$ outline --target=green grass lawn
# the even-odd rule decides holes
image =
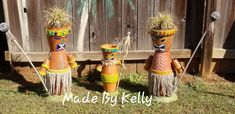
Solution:
[[[10,112],[19,113],[80,113],[217,113],[221,114],[226,113],[235,113],[235,84],[228,82],[206,82],[202,81],[198,78],[190,83],[181,83],[178,89],[177,93],[178,97],[178,101],[166,104],[163,104],[152,101],[152,103],[149,107],[144,104],[134,104],[128,103],[122,104],[120,99],[123,92],[132,94],[129,96],[134,96],[143,91],[147,92],[147,80],[146,75],[129,74],[124,77],[126,78],[122,80],[120,84],[119,95],[116,106],[111,106],[110,103],[102,104],[101,100],[102,96],[102,86],[100,82],[88,82],[85,77],[74,80],[73,87],[73,95],[81,97],[86,96],[89,91],[91,96],[98,96],[98,103],[80,103],[66,102],[63,106],[61,101],[54,101],[50,98],[44,96],[44,94],[40,93],[40,88],[36,87],[33,88],[33,91],[27,91],[21,90],[21,86],[17,83],[7,80],[0,80],[0,113],[12,113]]]

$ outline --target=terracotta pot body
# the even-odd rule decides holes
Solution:
[[[149,73],[148,78],[149,91],[151,95],[158,96],[163,96],[170,97],[173,91],[174,85],[176,80],[176,76],[174,70],[172,66],[172,62],[170,50],[173,40],[173,38],[175,31],[174,29],[170,30],[158,30],[150,32],[151,36],[152,36],[153,46],[155,50],[155,53],[151,56],[148,59],[145,66],[145,71],[146,69]]]
[[[71,68],[75,68],[77,65],[75,57],[74,57],[70,54],[66,52],[65,48],[67,41],[67,36],[70,32],[70,26],[65,26],[67,27],[59,28],[48,28],[47,31],[47,35],[50,47],[50,53],[48,57],[44,62],[39,72],[43,76],[45,76],[45,82],[50,94],[59,95],[63,94],[67,92],[68,92],[72,91],[70,90],[72,82],[71,73]]]
[[[105,45],[101,45],[101,48],[103,53],[102,66],[101,77],[103,84],[104,90],[107,92],[111,93],[116,91],[116,88],[118,79],[118,75],[117,66],[116,66],[118,63],[117,57],[117,53],[118,49],[117,50],[117,45],[113,44],[103,44]]]

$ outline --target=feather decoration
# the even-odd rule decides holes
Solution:
[[[128,32],[126,37],[122,38],[122,39],[118,44],[118,48],[122,50],[123,52],[122,61],[122,65],[123,69],[126,69],[124,62],[125,59],[128,54],[130,45],[130,34],[132,33]]]

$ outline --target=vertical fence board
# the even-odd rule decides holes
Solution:
[[[42,33],[41,28],[42,28],[41,23],[41,18],[42,16],[40,4],[40,0],[28,0],[27,3],[27,7],[28,23],[29,36],[30,50],[32,52],[38,52],[42,51],[41,36]]]
[[[21,33],[22,43],[22,48],[25,49],[23,50],[27,52],[30,51],[29,39],[28,26],[28,19],[26,11],[24,11],[27,6],[26,5],[26,0],[16,0],[18,11],[19,16],[18,14],[20,25],[20,29],[19,29]]]
[[[106,11],[106,42],[109,43],[116,43],[121,40],[122,30],[122,25],[121,23],[122,19],[121,21],[122,11],[119,9],[122,9],[121,2],[123,1],[118,0],[114,0],[113,3],[113,16],[111,17],[109,17]],[[106,5],[107,7],[107,4]]]
[[[138,3],[138,30],[137,28],[138,32],[138,50],[151,50],[152,48],[152,42],[150,34],[148,32],[148,22],[151,16],[152,18],[153,14],[153,4],[154,0],[149,0],[147,1],[143,0],[139,0]]]
[[[172,0],[171,5],[171,12],[176,18],[177,27],[177,31],[174,37],[174,39],[173,43],[172,48],[183,49],[184,49],[185,45],[184,47],[185,37],[185,29],[186,23],[185,19],[186,15],[187,4],[187,0]]]
[[[158,13],[156,12],[169,11],[170,13],[171,9],[171,0],[155,0],[154,7],[154,14]]]
[[[137,4],[138,0],[133,0],[133,3],[135,7],[135,9],[132,9],[128,3],[128,1],[126,0],[122,0],[122,37],[126,36],[127,34],[127,25],[129,25],[134,26],[130,29],[131,35],[131,46],[130,50],[137,50],[137,37],[138,39],[137,34],[137,27],[138,29],[137,20],[137,11],[138,7]],[[127,72],[136,72],[136,63],[130,63],[125,65],[128,70],[124,71]]]
[[[94,14],[90,13],[90,29],[89,33],[90,39],[90,51],[99,51],[101,50],[100,47],[102,44],[106,43],[106,25],[105,27],[106,19],[105,2],[105,0],[100,0],[102,1],[97,2],[97,6],[96,15],[92,15]],[[94,70],[96,65],[90,65],[90,71]],[[96,7],[91,7],[91,11],[95,9],[92,9]]]
[[[78,13],[81,4],[80,3],[78,0],[73,0],[72,5],[73,18],[72,16],[73,23],[72,28],[73,28],[73,32],[74,50],[72,51],[76,51],[80,50],[78,49],[80,44],[78,44],[78,40],[80,32],[82,20],[81,18],[82,12],[79,14],[79,11]],[[78,78],[80,76],[86,76],[90,70],[90,64],[89,66],[87,62],[78,62],[79,66],[77,69],[76,67],[77,73]],[[89,51],[89,42],[90,44],[89,39],[89,31],[90,19],[88,16],[88,21],[85,28],[84,38],[83,47],[83,51]],[[86,7],[85,7],[87,11],[88,12],[84,12],[89,16],[89,12],[90,6]],[[91,0],[88,1],[91,2]],[[89,2],[88,4],[90,4]]]
[[[136,50],[137,48],[137,27],[138,29],[137,20],[137,11],[138,7],[137,6],[137,1],[139,0],[133,0],[133,3],[135,7],[135,9],[132,9],[129,5],[127,0],[123,0],[125,1],[122,1],[122,36],[127,36],[127,25],[130,25],[134,27],[130,29],[131,31],[131,50]]]
[[[100,0],[102,1],[97,2],[97,11],[96,16],[95,16],[90,13],[90,19],[91,17],[90,24],[90,51],[100,51],[101,49],[100,50],[100,45],[104,44],[106,40],[105,31],[106,27],[105,26],[105,22],[106,18],[105,13],[105,0]],[[92,6],[90,10],[93,10],[94,6],[93,8]]]
[[[78,42],[79,34],[80,34],[79,31],[81,27],[81,15],[83,14],[78,14],[79,7],[82,7],[79,5],[81,5],[79,1],[77,0],[73,0],[72,5],[73,14],[72,18],[73,22],[72,28],[73,26],[73,32],[74,50],[72,51],[78,51],[78,45],[82,45],[77,43]],[[89,17],[88,18],[88,22],[85,29],[84,39],[83,46],[83,51],[89,51]],[[89,16],[89,13],[90,12],[86,12],[88,16]],[[87,8],[88,11],[89,7],[88,7],[84,7]],[[92,0],[88,1],[90,2]]]
[[[137,47],[139,47],[136,49],[141,50],[151,50],[152,48],[152,40],[150,34],[148,32],[148,24],[149,18],[153,16],[154,4],[154,0],[149,0],[147,1],[143,0],[139,0],[138,3],[138,43]],[[144,69],[144,65],[146,64],[142,63],[137,63],[137,72],[140,73],[145,73],[146,71]]]
[[[219,11],[221,16],[216,25],[216,28],[220,28],[216,30],[215,29],[214,45],[214,47],[219,48],[221,48],[223,44],[225,33],[226,22],[227,16],[228,4],[228,0],[216,0],[217,4],[216,6],[216,10]]]
[[[8,9],[9,23],[11,33],[13,34],[20,45],[22,46],[22,40],[20,30],[20,25],[18,13],[17,4],[15,0],[7,0]],[[13,52],[15,51],[19,51],[19,50],[16,46],[15,44],[12,44],[11,48]]]

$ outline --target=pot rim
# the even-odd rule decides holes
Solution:
[[[64,37],[68,35],[71,31],[71,26],[69,25],[61,27],[47,28],[46,27],[46,32],[47,36],[51,36]]]
[[[176,31],[176,29],[170,29],[164,30],[162,29],[158,30],[152,29],[148,32],[152,35],[160,37],[167,36],[169,36],[174,35]]]
[[[71,25],[65,25],[67,26],[57,27],[46,27],[46,30],[56,30],[54,31],[58,30],[69,29],[71,28]]]
[[[100,46],[103,52],[117,52],[118,50],[118,45],[116,44],[104,44]]]

